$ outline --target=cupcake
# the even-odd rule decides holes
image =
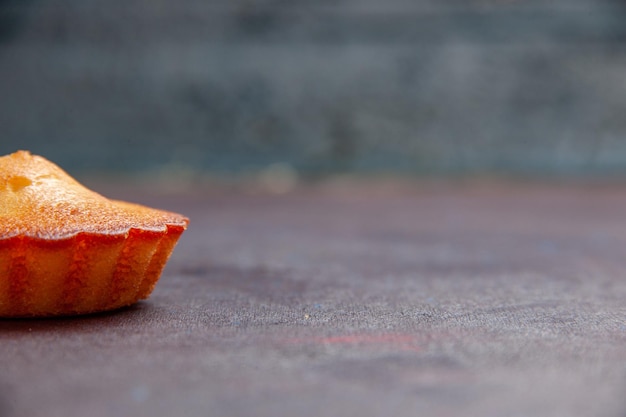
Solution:
[[[125,202],[110,200],[84,187],[53,163],[26,151],[20,151],[0,158],[0,317],[36,317],[83,314],[105,311],[130,305],[149,296],[178,240],[188,224],[188,219],[181,215]]]

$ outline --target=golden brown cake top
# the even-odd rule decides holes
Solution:
[[[169,225],[186,228],[189,220],[181,215],[125,202],[110,200],[84,187],[56,165],[42,157],[32,155],[26,151],[20,151],[0,158],[0,240],[16,236],[55,240],[68,238],[80,233],[115,235],[126,234],[131,228],[153,231],[165,231]]]

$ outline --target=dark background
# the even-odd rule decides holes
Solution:
[[[626,2],[591,0],[428,0],[265,1],[147,0],[0,0],[0,155],[23,148],[50,158],[77,176],[92,179],[105,196],[186,214],[191,221],[151,297],[129,308],[86,317],[0,321],[0,417],[302,416],[626,417],[626,118]],[[481,181],[482,176],[536,178],[540,181]],[[291,188],[300,180],[327,178],[315,186]],[[280,195],[249,191],[259,184]],[[226,192],[214,183],[244,185]],[[344,182],[345,173],[368,179]],[[376,174],[403,177],[379,180]]]
[[[256,174],[275,163],[305,178],[345,172],[422,175],[623,176],[626,172],[626,2],[585,0],[542,1],[448,0],[241,1],[161,0],[0,0],[0,154],[26,149],[44,155],[73,172],[164,173],[194,178],[210,175]]]

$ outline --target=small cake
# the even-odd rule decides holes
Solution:
[[[83,314],[110,310],[130,305],[149,296],[178,240],[188,225],[188,219],[181,215],[124,202],[111,200],[87,189],[50,161],[25,151],[20,151],[0,158],[0,317],[36,317]]]

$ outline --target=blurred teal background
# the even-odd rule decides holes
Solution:
[[[378,173],[420,176],[497,175],[546,176],[626,176],[626,2],[614,0],[556,0],[552,1],[460,0],[227,1],[177,0],[4,0],[0,2],[0,154],[26,149],[45,156],[73,172],[106,173],[185,172],[189,175],[250,175],[280,165],[307,179],[338,173]]]

